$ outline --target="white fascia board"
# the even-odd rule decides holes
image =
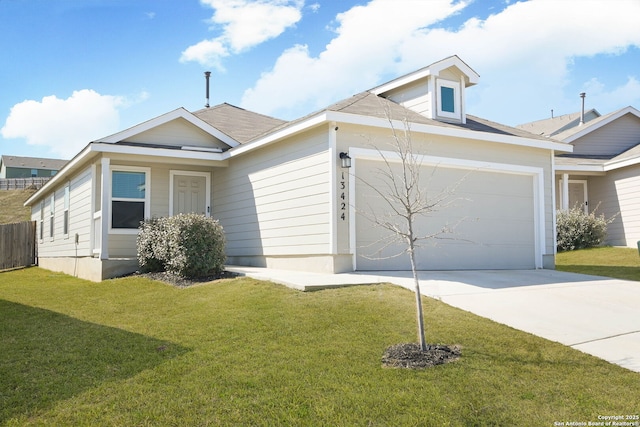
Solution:
[[[93,143],[91,146],[92,150],[99,153],[120,154],[137,155],[151,157],[165,157],[183,159],[205,160],[218,161],[224,161],[223,153],[197,151],[169,149],[139,146],[122,145],[107,143]]]
[[[609,171],[629,166],[633,166],[639,164],[640,164],[640,157],[634,157],[632,158],[624,159],[615,161],[607,162],[604,166],[603,171]]]
[[[370,90],[370,92],[376,95],[380,95],[381,94],[413,82],[426,77],[432,74],[431,69],[429,68],[425,68],[412,73],[401,77],[376,87]]]
[[[96,154],[92,149],[92,144],[89,144],[78,154],[71,160],[36,192],[24,202],[24,206],[30,206],[44,194],[48,192],[50,188],[55,187],[60,182],[65,180],[68,175],[87,159]]]
[[[222,159],[226,159],[240,155],[278,141],[322,124],[329,121],[327,111],[324,111],[305,120],[285,128],[254,141],[247,143],[226,151],[222,155]]]
[[[414,123],[409,123],[411,131],[422,133],[491,142],[528,147],[546,149],[569,153],[573,151],[573,146],[565,143],[546,141],[521,137],[481,132],[458,128],[454,128]],[[387,128],[404,129],[404,122],[397,120],[389,120],[385,118],[379,118],[339,112],[327,112],[328,119],[333,121],[360,125]]]
[[[584,173],[595,174],[600,173],[604,174],[605,169],[604,169],[603,165],[558,165],[556,162],[555,168],[555,172],[558,173],[566,172],[567,173]]]
[[[95,142],[90,144],[67,164],[38,191],[25,201],[24,206],[29,206],[44,194],[50,191],[49,189],[56,186],[60,182],[66,179],[79,165],[83,164],[92,157],[100,153],[113,154],[139,155],[149,157],[163,157],[183,159],[208,160],[221,162],[225,160],[224,153],[217,153],[197,151],[155,148],[139,146],[120,145],[112,143],[103,143]]]
[[[479,79],[479,75],[470,67],[463,61],[458,57],[454,55],[448,58],[442,60],[431,65],[430,67],[432,70],[432,74],[437,75],[442,71],[453,66],[457,67],[469,80],[469,86],[477,84]]]
[[[370,90],[374,94],[378,95],[408,84],[431,75],[438,76],[442,70],[455,66],[466,76],[469,82],[469,86],[477,84],[479,79],[479,75],[458,57],[456,55],[449,57],[406,75],[397,78],[389,82],[385,83]]]
[[[640,111],[634,108],[635,107],[628,106],[616,112],[610,116],[605,119],[598,122],[590,125],[589,122],[583,124],[583,129],[576,133],[568,137],[563,141],[570,143],[581,137],[598,129],[616,120],[626,114],[630,113],[639,118],[640,118]]]
[[[102,143],[116,143],[176,119],[181,118],[220,140],[231,147],[237,147],[239,143],[214,127],[205,122],[182,107],[179,108],[125,130],[95,141]]]

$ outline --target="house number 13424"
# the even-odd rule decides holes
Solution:
[[[346,188],[345,173],[341,171],[340,190],[340,196],[339,204],[340,208],[339,211],[340,219],[344,221],[346,220]]]

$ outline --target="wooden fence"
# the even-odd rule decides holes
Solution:
[[[37,247],[36,240],[36,221],[29,221],[18,223],[0,225],[0,270],[30,266],[36,264]]]
[[[32,177],[28,178],[0,178],[0,190],[20,190],[30,188],[38,189],[42,187],[47,181],[51,179],[50,177]]]

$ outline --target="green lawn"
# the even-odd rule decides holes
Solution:
[[[618,278],[622,279],[640,281],[640,257],[637,249],[630,248],[610,247],[601,247],[597,248],[563,252],[557,254],[556,261],[556,270]]]
[[[240,278],[181,289],[137,277],[93,283],[37,268],[0,273],[0,425],[75,425],[270,426],[475,426],[496,425],[551,426],[554,422],[597,421],[598,415],[637,414],[640,400],[640,375],[564,346],[506,327],[425,297],[424,304],[428,342],[462,345],[462,358],[453,363],[419,371],[383,368],[380,359],[386,346],[415,340],[414,298],[408,290],[388,285],[361,286],[304,293],[266,282]]]

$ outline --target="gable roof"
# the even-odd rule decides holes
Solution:
[[[636,164],[640,164],[640,143],[616,155],[591,156],[587,155],[561,155],[556,158],[556,164],[559,170],[564,170],[595,171],[602,172]],[[604,126],[611,123],[625,115],[630,114],[636,117],[640,118],[640,112],[633,107],[629,106],[596,118],[581,126],[566,130],[557,136],[562,137],[567,142],[572,142],[579,138]]]
[[[631,114],[639,118],[640,118],[640,111],[630,106],[629,106],[596,118],[587,122],[587,121],[581,126],[577,126],[566,130],[561,133],[556,135],[555,138],[569,143],[614,121],[627,114]]]
[[[456,55],[451,56],[431,64],[418,70],[399,77],[369,90],[369,92],[379,95],[386,92],[411,83],[428,76],[438,76],[442,71],[452,67],[457,67],[465,77],[465,88],[477,84],[480,76],[470,67]]]
[[[224,143],[231,147],[237,146],[239,142],[185,109],[182,107],[164,114],[144,122],[122,131],[100,139],[93,142],[106,143],[117,143],[161,125],[177,119],[183,119],[218,139]]]
[[[0,161],[6,167],[32,169],[55,170],[59,170],[68,162],[66,160],[46,158],[26,157],[2,155]]]
[[[575,129],[579,127],[581,112],[579,111],[572,113],[566,114],[536,121],[522,124],[516,126],[517,128],[522,129],[535,134],[554,138],[560,140],[564,140],[558,135],[564,132],[575,131]],[[584,117],[585,123],[598,118],[602,115],[596,109],[592,109],[585,112]]]
[[[240,108],[227,103],[223,103],[212,107],[203,109],[193,112],[195,116],[222,132],[241,144],[245,143],[282,125],[287,123],[286,121],[257,113]]]

